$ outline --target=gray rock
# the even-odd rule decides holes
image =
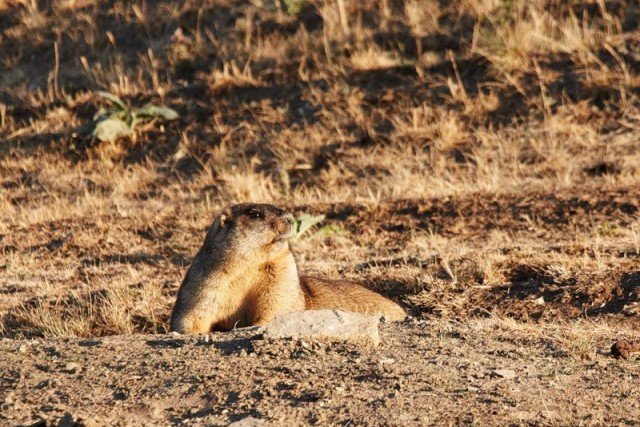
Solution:
[[[267,423],[264,420],[255,418],[251,416],[249,416],[239,420],[228,424],[228,427],[266,427]]]
[[[264,331],[264,337],[268,339],[295,338],[325,339],[335,341],[344,341],[377,346],[379,342],[378,326],[379,322],[378,317],[355,313],[351,313],[337,310],[312,310],[301,312],[284,314],[275,318],[272,322],[267,325]]]

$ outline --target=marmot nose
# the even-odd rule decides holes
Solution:
[[[293,225],[294,221],[294,217],[290,213],[286,213],[283,217],[287,222],[289,225]]]

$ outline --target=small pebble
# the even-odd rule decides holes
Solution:
[[[76,363],[70,362],[65,365],[64,371],[68,373],[76,373],[79,368],[79,365]]]
[[[494,375],[507,379],[513,379],[516,377],[516,373],[514,370],[506,369],[497,369],[493,371]]]

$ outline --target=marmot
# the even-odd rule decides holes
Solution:
[[[300,277],[287,240],[292,231],[293,215],[269,204],[239,204],[224,210],[217,216],[179,289],[170,324],[171,331],[190,334],[207,333],[211,331],[228,331],[236,327],[266,324],[279,314],[314,309],[334,309],[385,316],[389,320],[403,320],[407,315],[398,304],[358,284],[344,281],[331,281],[308,277]]]

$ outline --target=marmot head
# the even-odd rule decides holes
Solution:
[[[208,232],[203,246],[204,250],[214,252],[226,259],[249,259],[253,261],[267,260],[288,248],[287,238],[291,235],[293,220],[293,216],[289,213],[272,205],[266,204],[238,204],[225,209],[219,213]]]

